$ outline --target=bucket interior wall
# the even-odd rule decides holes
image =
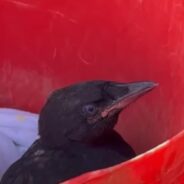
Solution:
[[[80,81],[98,79],[125,81],[153,80],[161,85],[158,88],[140,99],[123,112],[116,128],[121,134],[134,148],[139,153],[143,152],[166,140],[181,131],[184,127],[183,114],[184,94],[183,96],[184,80],[184,69],[183,60],[184,52],[183,48],[184,33],[183,35],[184,19],[183,8],[184,4],[182,0],[165,0],[161,1],[149,0],[146,1],[142,0],[117,1],[97,0],[90,1],[82,0],[59,1],[55,0],[31,0],[27,1],[21,0],[2,0],[0,3],[0,107],[10,107],[39,112],[47,96],[53,89]]]

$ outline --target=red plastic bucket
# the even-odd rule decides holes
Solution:
[[[123,112],[118,124],[117,129],[126,140],[133,146],[137,153],[142,153],[172,138],[161,146],[130,161],[125,163],[95,174],[87,174],[71,182],[77,183],[112,184],[153,184],[177,184],[184,183],[184,135],[182,131],[184,126],[184,63],[184,4],[183,0],[131,0],[127,1],[115,0],[108,1],[104,0],[81,0],[77,1],[73,0],[28,0],[0,0],[0,107],[13,107],[38,112],[47,96],[53,89],[79,81],[93,79],[101,79],[123,81],[152,80],[160,83],[159,87],[136,102]]]

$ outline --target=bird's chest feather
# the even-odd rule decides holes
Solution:
[[[38,149],[34,151],[31,155],[28,155],[29,159],[26,159],[24,166],[29,169],[29,170],[35,177],[35,183],[43,182],[43,178],[46,178],[52,182],[49,183],[55,183],[52,181],[63,181],[89,171],[100,169],[114,165],[121,162],[125,160],[125,158],[115,150],[105,148],[101,147],[92,147],[77,145],[72,145],[71,147],[63,150],[50,150]]]

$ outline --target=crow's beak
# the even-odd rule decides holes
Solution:
[[[139,97],[151,90],[155,87],[159,85],[158,84],[153,82],[143,82],[125,83],[120,83],[110,82],[108,86],[106,87],[105,91],[111,96],[113,100],[111,104],[109,104],[102,110],[101,115],[103,117],[110,116],[117,112],[121,111],[123,109],[128,105]]]

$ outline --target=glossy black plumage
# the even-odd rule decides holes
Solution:
[[[133,149],[128,145],[118,133],[113,130],[114,127],[117,122],[119,113],[131,102],[140,96],[153,88],[155,84],[151,82],[142,82],[122,84],[114,82],[104,81],[91,81],[89,82],[81,83],[57,90],[51,95],[40,113],[39,124],[39,129],[40,139],[37,140],[21,158],[10,167],[2,178],[1,184],[56,184],[89,171],[100,169],[118,164],[135,156]]]

